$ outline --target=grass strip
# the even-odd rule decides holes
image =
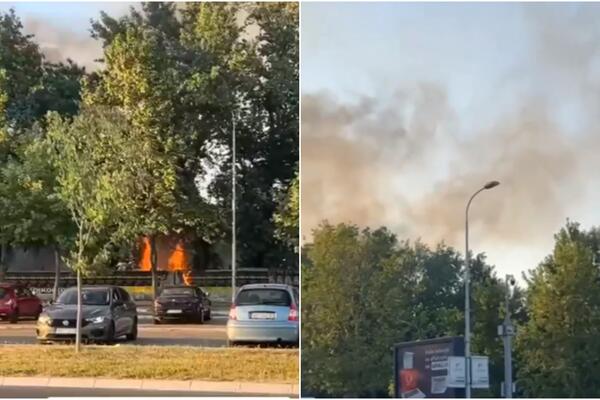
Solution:
[[[76,354],[72,345],[0,345],[0,376],[23,377],[41,376],[48,377],[87,377],[129,379],[159,379],[262,382],[269,383],[298,383],[298,350],[281,349],[207,348],[176,346],[85,346],[80,354]]]

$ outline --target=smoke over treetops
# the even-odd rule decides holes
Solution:
[[[531,36],[531,57],[522,61],[498,88],[498,97],[507,93],[502,90],[514,90],[509,106],[504,102],[494,102],[494,95],[485,106],[493,109],[493,119],[475,115],[466,122],[454,111],[444,85],[407,81],[406,76],[399,78],[396,92],[386,99],[365,97],[352,103],[344,102],[327,93],[304,94],[302,99],[302,234],[305,240],[311,241],[311,232],[324,218],[332,223],[351,222],[363,226],[388,226],[402,237],[419,238],[430,244],[443,240],[453,245],[463,245],[465,205],[471,195],[489,180],[499,180],[502,184],[491,191],[481,193],[471,207],[470,224],[473,230],[484,232],[485,240],[503,246],[548,244],[556,230],[570,217],[574,217],[585,196],[594,195],[596,201],[600,200],[600,193],[590,192],[590,186],[600,170],[600,137],[598,133],[600,89],[600,30],[586,11],[561,16],[533,8],[526,10]],[[466,132],[460,128],[474,121],[476,127]],[[565,124],[565,110],[575,121]],[[597,225],[600,221],[579,221]],[[477,89],[465,87],[466,92]]]
[[[93,71],[99,68],[100,64],[94,61],[102,57],[102,46],[100,42],[91,38],[89,32],[83,33],[77,33],[60,27],[48,22],[30,16],[26,16],[23,21],[24,29],[26,33],[34,35],[34,39],[38,44],[42,52],[48,61],[55,62],[63,62],[69,59],[84,67],[89,71]]]

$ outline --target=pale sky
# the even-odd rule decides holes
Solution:
[[[17,2],[0,2],[0,12],[6,12],[12,7],[23,23],[25,32],[29,34],[35,34],[34,38],[51,61],[60,61],[68,57],[90,70],[98,68],[98,64],[93,61],[102,56],[101,44],[90,37],[89,29],[91,25],[90,19],[99,19],[101,10],[114,17],[118,17],[126,14],[131,6],[140,3],[126,2],[31,2],[19,1]]]
[[[355,222],[372,226],[387,225],[404,238],[420,238],[428,243],[444,239],[464,253],[463,209],[470,195],[488,180],[501,179],[502,185],[477,197],[471,209],[471,250],[486,253],[501,275],[529,270],[553,250],[553,234],[571,218],[586,227],[600,224],[600,163],[596,162],[600,141],[596,140],[600,117],[600,4],[440,3],[303,3],[301,13],[301,87],[303,96],[326,99],[309,114],[303,97],[302,138],[302,230],[305,237],[320,220]],[[369,97],[378,111],[369,111],[355,121],[336,125],[327,119],[343,106],[356,107]],[[435,88],[435,104],[443,109],[442,117],[421,104],[423,85]],[[329,171],[337,167],[356,178],[354,182],[341,185],[339,175]],[[350,154],[357,154],[360,158],[349,171]],[[388,132],[394,124],[403,129],[398,135]],[[421,105],[420,119],[408,116]],[[333,135],[334,141],[320,142],[322,135]],[[406,151],[417,155],[400,163]],[[418,128],[434,120],[439,121],[425,129]],[[317,112],[322,120],[309,120]],[[429,136],[420,138],[420,129]],[[335,155],[341,147],[345,154]]]

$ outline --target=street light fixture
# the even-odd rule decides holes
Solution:
[[[470,205],[473,200],[480,192],[494,188],[500,184],[498,181],[490,181],[472,195],[467,204],[465,215],[465,245],[466,249],[465,254],[465,364],[466,372],[465,376],[466,380],[465,385],[465,392],[466,398],[471,398],[471,359],[470,344],[471,340],[470,313],[470,275],[469,234],[468,218]]]

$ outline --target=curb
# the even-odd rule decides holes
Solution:
[[[268,383],[234,382],[189,380],[168,380],[134,379],[88,378],[36,377],[0,377],[0,386],[41,387],[63,387],[88,389],[92,388],[144,390],[193,392],[200,391],[223,393],[240,393],[262,395],[299,396],[298,384],[274,384]]]

